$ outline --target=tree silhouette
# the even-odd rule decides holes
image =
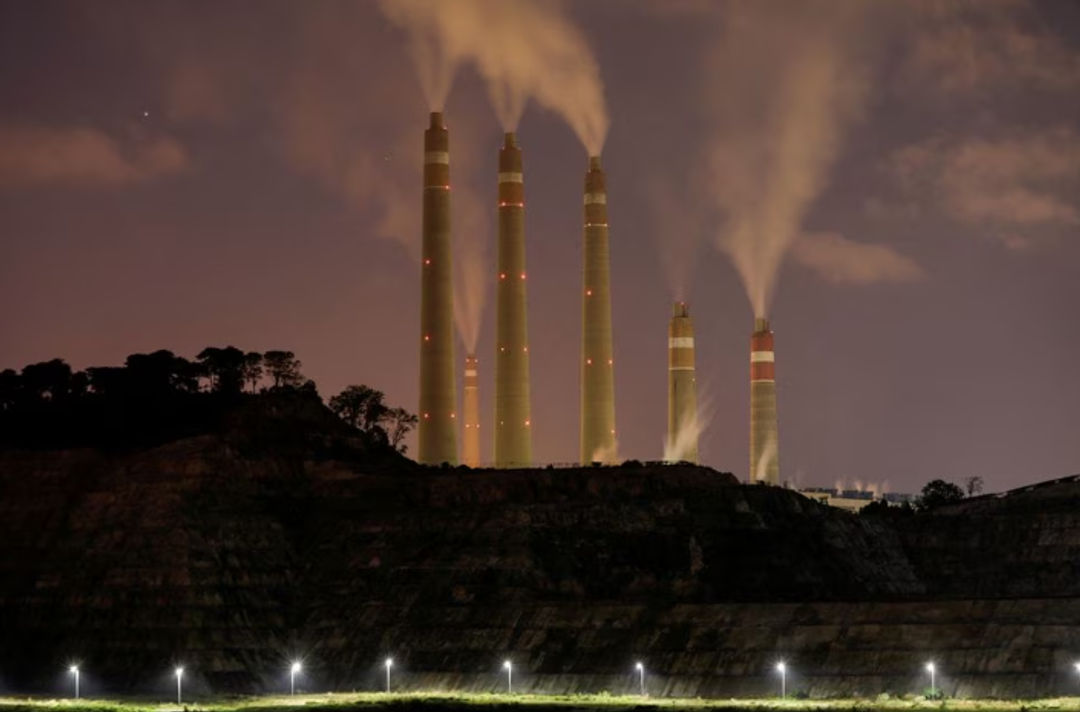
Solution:
[[[52,360],[28,365],[22,369],[21,376],[22,392],[36,400],[47,400],[54,401],[62,399],[71,393],[72,370],[69,365],[61,359]]]
[[[972,497],[982,493],[984,485],[983,477],[979,476],[970,476],[964,479],[964,489],[968,497]]]
[[[329,402],[330,409],[347,423],[364,432],[369,432],[377,426],[388,410],[383,403],[384,393],[365,385],[350,385],[337,395],[332,397]]]
[[[176,356],[169,350],[159,350],[149,354],[133,354],[127,357],[123,371],[123,376],[126,380],[125,388],[129,393],[159,396],[166,396],[175,392],[193,393],[198,391],[198,369],[186,359]]]
[[[291,351],[246,352],[231,346],[203,348],[194,362],[167,350],[130,354],[121,366],[95,366],[76,372],[61,358],[27,365],[22,370],[0,369],[0,447],[45,448],[88,447],[127,448],[148,446],[231,427],[233,413],[261,413],[260,400],[274,412],[323,418],[327,417],[315,383],[300,375],[300,362]],[[351,386],[330,401],[334,412],[364,434],[369,445],[381,448],[391,445],[404,452],[403,439],[417,423],[416,417],[403,409],[387,407],[382,392],[367,386]],[[270,376],[275,386],[254,394],[265,374]]]
[[[365,385],[351,385],[329,400],[329,408],[346,422],[361,431],[374,436],[386,442],[403,454],[407,448],[402,444],[405,437],[418,423],[418,417],[399,407],[389,408],[384,403],[384,393]]]
[[[223,348],[207,347],[198,354],[197,358],[210,382],[211,390],[218,393],[231,394],[240,393],[244,382],[244,371],[245,353],[233,346]]]
[[[304,382],[304,378],[300,371],[301,363],[291,351],[272,350],[264,353],[263,358],[266,371],[273,381],[273,387],[278,388],[283,387],[298,388]]]
[[[916,504],[920,511],[925,511],[949,504],[961,501],[964,497],[964,491],[956,484],[939,479],[928,482],[923,488]]]
[[[243,381],[249,385],[251,392],[255,392],[259,382],[263,375],[263,362],[264,358],[262,354],[258,352],[249,352],[244,356],[243,371]]]
[[[402,453],[406,452],[407,446],[402,443],[405,437],[418,423],[418,416],[398,407],[387,410],[383,419],[384,429],[387,433],[389,441],[392,447]]]

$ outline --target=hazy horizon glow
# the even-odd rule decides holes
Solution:
[[[293,350],[325,398],[356,382],[385,390],[388,402],[416,411],[418,395],[419,237],[422,136],[434,101],[444,109],[450,137],[461,347],[474,340],[480,365],[482,446],[489,458],[495,346],[492,302],[497,155],[505,127],[514,125],[524,154],[534,457],[540,462],[572,461],[578,448],[582,187],[587,155],[603,148],[610,211],[617,423],[621,458],[661,459],[666,426],[666,333],[673,294],[688,301],[694,316],[698,380],[709,385],[710,412],[700,437],[701,463],[746,476],[749,407],[748,352],[753,316],[765,303],[775,333],[782,480],[831,487],[836,480],[909,492],[933,478],[985,477],[988,492],[1080,471],[1080,317],[1080,6],[1033,0],[956,4],[824,0],[830,16],[750,2],[611,0],[558,3],[468,3],[468,12],[428,18],[421,2],[264,1],[259,4],[120,0],[107,4],[0,1],[0,230],[0,369],[62,356],[75,368],[121,363],[127,354],[165,348],[190,358],[206,345]],[[464,19],[500,7],[486,28]]]

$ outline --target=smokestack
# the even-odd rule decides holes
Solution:
[[[669,324],[668,393],[668,439],[670,460],[698,463],[698,436],[694,336],[693,327],[686,302],[679,302],[674,305],[673,316]]]
[[[529,365],[526,308],[526,286],[523,171],[522,150],[516,145],[514,133],[506,133],[504,145],[499,152],[498,163],[497,306],[494,457],[496,467],[528,467],[532,464]]]
[[[449,151],[448,135],[441,112],[431,112],[429,128],[424,133],[424,173],[423,182],[421,311],[420,398],[418,437],[418,461],[424,464],[457,463],[456,422],[456,382],[455,378],[450,213]]]
[[[750,441],[750,482],[763,482],[774,485],[779,484],[778,449],[778,427],[775,373],[774,336],[767,319],[757,318],[751,340],[751,414]]]
[[[598,156],[590,157],[584,185],[584,269],[581,418],[580,456],[582,462],[600,461],[613,462],[616,457],[616,450],[610,280],[608,223],[605,178]]]
[[[478,362],[475,355],[466,355],[465,362],[463,402],[463,412],[464,428],[462,449],[463,463],[470,467],[478,467],[480,463],[480,438],[479,429],[480,425],[479,408],[478,373]]]

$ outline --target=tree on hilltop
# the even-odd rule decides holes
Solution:
[[[57,358],[49,361],[28,365],[21,370],[21,391],[36,400],[57,401],[71,394],[73,372],[70,366],[61,359]]]
[[[402,453],[406,450],[403,440],[418,422],[417,416],[399,407],[391,408],[385,405],[383,392],[365,385],[350,385],[337,395],[331,398],[328,404],[331,410],[347,423],[359,430],[383,440]]]
[[[248,352],[244,357],[242,369],[243,371],[243,381],[249,385],[251,392],[255,392],[264,372],[263,364],[264,362],[264,355],[258,352]]]
[[[299,388],[304,382],[304,378],[300,370],[302,364],[291,351],[272,350],[263,353],[263,362],[266,374],[273,380],[273,387],[278,388],[282,387]]]
[[[970,476],[964,479],[964,488],[968,497],[973,497],[982,493],[984,486],[984,482],[982,476]]]
[[[204,348],[196,357],[210,383],[210,389],[215,392],[230,394],[240,393],[244,382],[244,371],[245,353],[232,345],[223,348],[213,347]]]
[[[365,385],[350,385],[337,395],[332,397],[329,402],[330,409],[347,423],[361,431],[369,432],[378,426],[387,409],[383,402],[384,396],[382,392]]]
[[[383,420],[383,426],[392,447],[402,453],[406,452],[407,446],[403,444],[404,437],[418,424],[418,416],[400,407],[395,407],[386,411]]]
[[[961,501],[964,497],[964,492],[958,485],[939,479],[928,482],[922,489],[916,503],[917,508],[921,511],[927,511],[945,505]]]

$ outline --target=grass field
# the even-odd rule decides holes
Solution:
[[[826,712],[884,712],[908,710],[942,710],[1000,712],[1025,712],[1039,710],[1080,711],[1080,698],[1060,698],[1033,700],[960,700],[932,701],[921,699],[844,699],[822,700],[656,698],[633,696],[591,695],[524,695],[414,692],[410,693],[335,693],[315,695],[242,697],[219,698],[183,704],[183,709],[204,712],[295,712],[299,707],[309,711],[344,712],[348,710],[392,710],[421,709],[433,712],[460,710],[471,708],[526,708],[531,711],[550,710],[561,712],[576,710],[638,710],[646,712],[651,709],[738,711],[757,712],[796,712],[802,710]],[[178,704],[136,699],[57,699],[0,697],[0,712],[164,712],[180,710]]]

